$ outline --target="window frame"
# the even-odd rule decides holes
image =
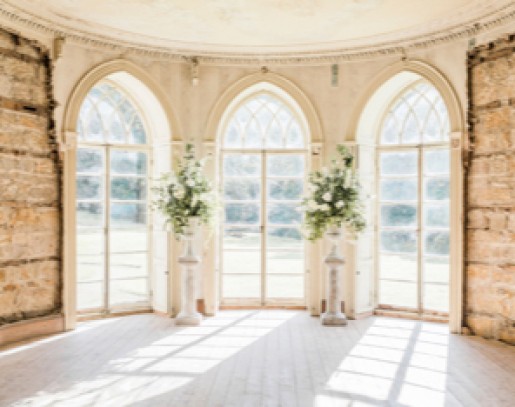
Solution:
[[[448,204],[450,216],[451,210],[451,183],[452,179],[451,154],[451,135],[449,111],[442,94],[428,79],[421,78],[402,88],[388,104],[381,115],[378,123],[376,137],[375,160],[376,165],[375,172],[375,193],[377,198],[375,204],[375,259],[375,308],[379,310],[415,313],[422,315],[430,315],[448,319],[451,308],[450,298],[452,265],[452,255],[450,246],[446,257],[449,269],[447,283],[438,283],[438,285],[447,285],[449,293],[449,302],[447,312],[424,308],[424,258],[428,257],[423,250],[425,230],[423,219],[423,210],[425,206],[424,191],[424,183],[426,176],[424,172],[424,152],[444,148],[449,154],[449,172],[445,174],[449,182],[449,198],[444,201]],[[417,249],[415,255],[417,260],[416,301],[416,307],[399,306],[380,303],[381,283],[381,251],[380,234],[382,229],[381,222],[381,183],[382,178],[380,161],[381,153],[386,152],[401,152],[411,150],[417,152],[417,200],[412,202],[416,204],[417,212],[416,224],[414,228],[417,239]],[[443,103],[447,111],[447,115],[445,123],[447,137],[438,141],[424,141],[423,131],[425,127],[419,130],[420,134],[419,141],[411,143],[403,143],[402,138],[409,115],[414,114],[416,118],[412,105],[408,105],[408,111],[405,115],[402,127],[399,131],[397,144],[386,143],[382,142],[383,129],[391,112],[397,103],[412,89],[421,84],[427,84],[437,92],[439,96],[433,103],[431,107],[432,111],[439,100]],[[451,220],[445,229],[451,238]],[[424,126],[426,126],[431,114],[429,112],[424,119]]]
[[[103,196],[100,200],[104,206],[102,225],[97,227],[86,228],[102,230],[104,242],[103,247],[104,251],[103,278],[103,292],[102,303],[101,307],[79,308],[78,303],[76,309],[77,315],[134,311],[151,309],[153,292],[152,281],[152,259],[153,255],[152,228],[152,214],[150,210],[151,186],[151,178],[153,162],[151,141],[148,121],[141,106],[132,96],[116,83],[104,77],[94,85],[88,92],[82,102],[83,104],[92,89],[99,85],[106,84],[116,89],[132,106],[134,110],[131,125],[137,116],[142,123],[145,134],[145,143],[141,144],[133,143],[115,143],[108,140],[108,131],[103,126],[103,141],[93,141],[77,138],[77,152],[82,148],[95,149],[102,151],[103,159],[103,171],[100,175],[103,182]],[[146,232],[146,248],[138,253],[146,253],[146,276],[120,278],[112,279],[110,271],[110,256],[116,253],[110,253],[110,231],[121,229],[110,225],[110,207],[113,200],[110,193],[111,181],[111,165],[110,160],[112,151],[124,151],[144,152],[146,161],[146,177],[136,177],[146,179],[145,193],[146,225],[140,229]],[[146,279],[145,301],[125,302],[111,305],[109,288],[111,281],[134,279]],[[76,260],[77,279],[76,283],[77,289],[80,283],[78,276],[78,262],[79,256],[77,253]],[[75,234],[77,238],[81,229],[85,228],[77,223]],[[77,129],[82,122],[79,107],[79,113],[77,119]],[[125,140],[129,140],[131,128],[127,128]],[[74,206],[80,201],[76,195],[74,202]],[[75,167],[75,179],[79,174]],[[114,108],[118,107],[124,102],[119,102]],[[127,200],[132,202],[137,200]]]

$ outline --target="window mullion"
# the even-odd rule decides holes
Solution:
[[[109,146],[106,146],[104,155],[105,159],[105,178],[106,176],[105,185],[105,215],[104,242],[105,246],[104,283],[104,312],[109,314],[110,308],[110,298],[109,294],[110,288],[110,239],[110,183],[111,185],[110,176],[110,160],[111,150]]]
[[[422,223],[423,217],[423,183],[424,179],[423,168],[423,147],[417,148],[418,158],[418,196],[417,219],[418,228],[417,235],[417,269],[418,273],[417,296],[418,312],[423,313],[423,266],[422,261],[423,239]]]

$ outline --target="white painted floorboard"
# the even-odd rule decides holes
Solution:
[[[223,311],[216,317],[207,319],[198,327],[175,327],[171,319],[150,314],[124,317],[82,323],[75,331],[0,350],[0,406],[97,406],[248,407],[259,406],[282,407],[399,406],[457,406],[472,407],[515,406],[515,347],[479,338],[448,335],[446,325],[379,317],[349,322],[348,327],[325,327],[305,312],[265,310],[255,311]]]

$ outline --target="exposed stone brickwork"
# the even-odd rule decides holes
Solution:
[[[466,272],[466,290],[465,301],[466,323],[473,332],[484,337],[498,339],[515,344],[515,34],[490,44],[479,47],[469,53],[469,119],[471,150],[469,158],[469,168],[466,184],[467,191]]]
[[[61,278],[60,245],[60,171],[56,146],[53,119],[53,105],[51,83],[51,66],[46,52],[35,43],[0,29],[0,324],[60,312],[60,282]]]

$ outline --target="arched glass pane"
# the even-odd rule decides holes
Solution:
[[[409,88],[399,95],[392,105],[381,126],[380,139],[380,143],[389,145],[396,144],[440,143],[447,140],[449,131],[448,124],[448,112],[442,97],[438,91],[429,83],[424,81]]]
[[[224,137],[224,147],[229,148],[267,148],[271,149],[284,148],[305,148],[305,133],[301,125],[289,107],[281,100],[270,94],[259,94],[250,98],[241,106],[236,110],[228,125],[225,130]],[[239,131],[243,130],[243,134]],[[234,123],[237,122],[238,126]]]
[[[91,89],[81,107],[77,127],[81,134],[83,140],[89,142],[106,142],[116,144],[146,144],[146,133],[142,119],[133,103],[123,92],[107,82],[100,82]]]

